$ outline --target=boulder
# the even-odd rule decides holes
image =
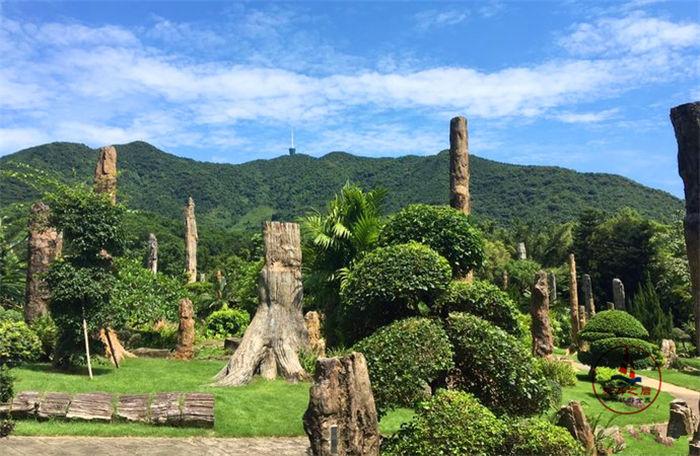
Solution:
[[[664,367],[668,367],[674,364],[678,357],[676,351],[676,345],[674,341],[670,339],[663,339],[661,342],[661,352],[664,358]]]
[[[692,436],[693,435],[698,424],[698,418],[693,411],[688,405],[686,401],[682,399],[674,399],[670,404],[670,415],[666,433],[666,436],[672,438],[676,439],[684,435]]]
[[[568,405],[562,407],[559,411],[557,417],[557,425],[561,426],[567,429],[570,433],[585,449],[589,454],[595,451],[595,441],[592,428],[587,421],[586,417],[580,402],[576,401],[570,401]]]

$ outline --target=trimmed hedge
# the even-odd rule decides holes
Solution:
[[[435,305],[435,311],[445,318],[451,312],[466,312],[480,317],[498,326],[507,332],[515,336],[521,335],[517,317],[519,312],[515,304],[506,293],[493,284],[485,281],[476,280],[471,283],[456,281],[452,282],[446,293],[439,298]]]
[[[42,352],[41,342],[37,336],[24,322],[19,322],[6,320],[0,322],[0,365],[6,364],[11,366],[23,362],[36,360]]]
[[[484,242],[480,231],[471,224],[468,216],[448,206],[434,206],[423,204],[413,204],[404,208],[391,217],[382,229],[379,238],[380,245],[393,245],[415,241],[430,247],[447,259],[451,266],[454,277],[464,276],[471,270],[481,267],[484,257]]]
[[[341,311],[346,343],[352,343],[370,334],[376,329],[399,319],[418,314],[419,304],[424,303],[430,308],[437,297],[441,295],[448,287],[451,279],[451,271],[448,261],[428,247],[416,242],[379,248],[369,253],[349,269],[341,290]]]
[[[441,372],[445,372],[453,367],[453,354],[451,345],[446,333],[439,322],[424,318],[410,318],[395,322],[388,326],[380,329],[370,336],[362,340],[353,347],[354,351],[362,352],[367,360],[370,378],[376,406],[380,416],[395,407],[414,407],[419,400],[425,399],[425,389]]]
[[[586,454],[583,447],[577,442],[565,428],[557,426],[541,418],[531,418],[533,419],[511,420],[507,423],[505,441],[503,450],[497,453],[506,456],[521,456],[525,455],[540,456],[582,456]]]
[[[381,455],[392,456],[420,456],[453,455],[488,456],[500,454],[506,429],[504,423],[500,420],[488,409],[479,403],[472,395],[463,392],[440,390],[431,400],[423,404],[418,408],[414,417],[409,423],[403,425],[397,433],[383,442]]]
[[[583,340],[590,341],[612,337],[621,337],[643,339],[649,338],[649,333],[637,319],[627,312],[618,310],[607,310],[599,312],[589,321],[579,335]]]
[[[601,339],[592,342],[588,351],[579,352],[578,357],[579,361],[592,367],[596,366],[619,367],[625,362],[625,349],[634,368],[639,369],[656,366],[663,362],[663,356],[658,347],[646,341],[640,339],[619,337],[612,337],[614,338]],[[650,359],[650,355],[654,357],[655,363]]]
[[[555,391],[537,365],[536,361],[518,339],[479,317],[463,313],[451,313],[448,318],[447,333],[454,347],[456,366],[461,373],[458,379],[458,387],[472,393],[485,405],[498,414],[527,415],[535,414],[546,411],[555,398]]]
[[[236,336],[242,334],[245,330],[250,322],[250,315],[244,310],[226,307],[213,312],[206,318],[206,326],[207,332],[210,337],[223,338],[230,336]]]

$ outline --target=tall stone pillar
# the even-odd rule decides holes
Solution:
[[[25,294],[24,315],[26,323],[31,323],[38,318],[49,313],[48,309],[50,294],[48,287],[44,280],[43,276],[49,269],[51,263],[61,254],[62,246],[62,235],[49,225],[50,210],[48,206],[42,202],[36,202],[31,206],[29,218],[28,259]]]
[[[154,274],[156,274],[158,269],[158,242],[155,234],[151,233],[150,232],[148,242],[148,255],[147,268]]]
[[[550,302],[553,306],[557,301],[557,285],[556,276],[554,272],[550,272],[548,278],[549,276],[550,296]]]
[[[516,246],[516,252],[518,261],[519,260],[526,260],[527,258],[526,246],[524,242],[518,242]]]
[[[588,319],[592,318],[595,314],[595,306],[593,294],[592,289],[592,284],[590,276],[587,274],[583,274],[583,284],[582,284],[584,299],[584,303]]]
[[[116,203],[117,180],[117,152],[115,146],[106,146],[99,149],[100,156],[95,170],[94,181],[94,188],[96,193],[106,193],[111,196],[112,201]]]
[[[621,280],[615,277],[612,282],[613,298],[615,310],[626,310],[625,297],[625,291],[624,286]]]
[[[579,316],[578,312],[579,308],[578,297],[577,275],[575,258],[574,254],[569,254],[568,260],[569,270],[569,286],[570,306],[570,310],[572,338],[572,343],[577,345],[578,337],[578,333],[581,329]]]
[[[464,117],[460,116],[451,119],[450,126],[450,206],[466,214],[471,213],[471,206],[469,185],[470,177],[468,141],[467,121]]]
[[[585,326],[587,322],[587,319],[585,306],[581,305],[579,308],[578,312],[579,318],[579,329],[582,330]]]
[[[700,102],[696,101],[674,107],[670,114],[678,146],[678,153],[677,157],[679,174],[684,184],[686,213],[684,221],[685,240],[691,278],[692,292],[694,303],[695,327],[695,344],[698,355],[700,352]]]
[[[174,358],[179,359],[192,359],[194,355],[195,329],[193,302],[186,298],[180,299],[179,308],[179,318],[178,337],[176,349],[173,355]]]
[[[197,279],[197,248],[198,236],[195,215],[195,204],[191,196],[190,198],[189,196],[187,204],[184,210],[185,226],[186,271],[188,283],[194,283]]]
[[[546,271],[539,271],[535,277],[535,281],[532,287],[530,312],[532,319],[532,325],[531,327],[533,344],[532,351],[533,355],[539,357],[549,357],[553,352],[553,339],[549,316],[549,289]]]

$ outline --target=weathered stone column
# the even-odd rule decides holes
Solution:
[[[184,210],[185,228],[185,242],[186,264],[186,274],[188,279],[188,283],[194,283],[197,279],[197,247],[198,237],[195,213],[195,204],[191,196],[189,198]]]
[[[595,315],[595,305],[593,296],[591,279],[588,274],[583,274],[583,284],[582,284],[584,299],[584,303],[586,310],[588,320]]]
[[[526,260],[527,258],[527,254],[526,247],[524,242],[518,242],[516,246],[516,252],[518,261],[519,260]]]
[[[580,323],[579,312],[578,294],[577,275],[575,258],[574,254],[569,254],[568,260],[569,268],[569,286],[570,308],[572,339],[573,344],[578,344],[578,334],[581,328]]]
[[[309,405],[303,417],[303,425],[310,442],[313,456],[379,456],[380,438],[377,415],[365,358],[361,353],[354,352],[342,358],[322,358],[317,361],[313,384],[311,388]]]
[[[587,453],[594,452],[595,448],[595,441],[593,431],[587,420],[580,402],[576,401],[570,401],[568,405],[561,408],[558,413],[557,420],[557,425],[561,426],[567,429],[570,433],[585,449]]]
[[[95,170],[94,181],[94,188],[97,193],[107,193],[111,198],[113,202],[116,202],[117,182],[117,152],[115,146],[107,146],[99,149],[100,156]]]
[[[177,346],[173,357],[177,359],[191,359],[194,355],[195,330],[194,311],[192,302],[189,299],[185,298],[180,300],[179,307],[179,318],[178,337]]]
[[[316,311],[309,311],[304,315],[306,329],[308,334],[309,350],[318,357],[325,357],[325,353],[326,343],[321,334],[321,321],[320,314]]]
[[[625,291],[624,286],[621,280],[615,277],[612,282],[613,298],[615,309],[620,310],[626,310],[625,297]]]
[[[532,326],[531,326],[533,345],[532,350],[533,355],[539,357],[547,357],[551,355],[553,351],[553,338],[549,318],[549,290],[547,278],[547,273],[544,271],[539,271],[535,277],[535,281],[532,287],[530,312],[532,319]]]
[[[557,287],[556,276],[554,272],[550,272],[548,277],[549,281],[550,293],[550,302],[553,306],[557,301]]]
[[[580,305],[582,306],[579,306],[579,313],[578,311],[579,317],[579,329],[582,330],[585,326],[587,322],[586,311],[585,306]]]
[[[149,249],[147,265],[148,269],[154,274],[156,274],[158,269],[158,242],[155,234],[151,233],[150,232],[148,242],[148,249]]]
[[[451,119],[450,126],[450,206],[466,214],[471,213],[471,207],[469,183],[470,179],[467,121],[464,117],[460,116]]]
[[[692,292],[694,303],[695,327],[695,344],[698,355],[700,352],[700,102],[696,101],[674,107],[671,111],[670,115],[678,145],[678,153],[677,157],[679,174],[683,180],[684,184],[686,213],[684,221],[685,240],[691,278]]]
[[[50,295],[48,287],[43,278],[43,274],[47,272],[52,262],[61,254],[62,246],[62,236],[49,224],[50,210],[48,206],[42,202],[36,202],[31,206],[29,218],[28,257],[25,293],[24,316],[26,322],[31,323],[39,317],[49,314],[48,308]]]

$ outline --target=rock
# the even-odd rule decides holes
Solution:
[[[591,279],[588,274],[584,274],[582,287],[584,298],[584,304],[586,309],[587,319],[589,319],[595,315],[595,305],[593,296]]]
[[[179,313],[180,323],[178,329],[178,341],[173,357],[177,359],[192,359],[194,355],[195,327],[193,304],[190,299],[185,298],[180,300],[179,309]]]
[[[544,271],[539,271],[535,277],[535,281],[532,287],[530,312],[532,319],[531,331],[533,344],[532,349],[533,355],[539,357],[549,357],[553,352],[553,338],[549,318],[549,290],[547,278],[547,273]]]
[[[661,352],[664,358],[664,367],[668,368],[670,366],[674,364],[678,358],[676,351],[676,345],[674,341],[670,339],[662,339],[661,344]]]
[[[134,395],[120,395],[118,401],[116,415],[118,418],[134,422],[144,422],[148,421],[149,409],[149,400],[150,396],[147,394],[138,394]]]
[[[317,361],[313,384],[311,388],[309,405],[303,417],[304,429],[310,441],[311,451],[314,456],[379,456],[380,438],[377,415],[365,359],[361,353],[354,352],[342,358],[322,358]]]
[[[321,319],[319,313],[315,311],[310,311],[305,314],[305,323],[308,334],[309,344],[309,350],[318,357],[325,357],[325,349],[326,345],[325,340],[321,335]]]
[[[37,413],[37,417],[41,419],[57,419],[66,418],[67,413],[71,400],[71,395],[65,393],[48,392],[41,399],[40,397]]]
[[[675,399],[670,402],[670,415],[666,433],[667,437],[670,437],[676,439],[684,435],[693,435],[698,424],[698,418],[693,411],[688,405],[686,401],[682,399]]]
[[[156,424],[181,425],[181,414],[179,402],[179,393],[158,393],[153,396],[150,407],[150,422]]]
[[[550,299],[550,303],[554,306],[557,300],[557,286],[556,275],[554,272],[550,272],[548,276],[550,290],[549,295]]]
[[[139,357],[154,358],[168,358],[171,354],[171,350],[167,349],[159,349],[144,347],[140,347],[130,351],[135,355]]]
[[[470,177],[469,158],[468,141],[467,120],[461,116],[451,118],[450,127],[450,206],[467,215],[471,212],[470,189]]]
[[[526,247],[524,242],[518,242],[516,246],[516,255],[518,260],[526,260],[527,256]]]
[[[71,419],[93,421],[111,421],[113,412],[112,399],[112,395],[104,393],[81,393],[74,396],[71,401],[66,416],[67,419]]]
[[[647,405],[641,398],[637,397],[627,397],[623,399],[623,403],[624,403],[629,406],[640,409],[645,407]]]
[[[182,426],[214,428],[214,395],[203,393],[189,393],[184,396],[182,408]]]
[[[147,268],[154,274],[156,274],[158,269],[158,242],[156,237],[154,233],[150,233],[148,241],[148,251]]]
[[[42,202],[35,202],[30,210],[28,229],[29,233],[28,240],[28,259],[26,279],[24,313],[25,321],[30,323],[42,316],[48,315],[48,309],[50,293],[44,279],[44,275],[48,270],[52,262],[62,253],[62,235],[57,232],[55,228],[51,227],[49,221],[51,212],[48,206]]]
[[[624,285],[620,279],[614,278],[612,282],[613,298],[614,304],[614,308],[618,310],[626,310],[625,297],[625,292]]]
[[[557,415],[557,425],[561,426],[567,429],[570,433],[585,449],[589,453],[593,452],[595,447],[595,441],[593,431],[588,423],[583,409],[579,401],[570,401],[568,405],[561,408]]]
[[[570,309],[572,344],[578,344],[578,333],[582,327],[580,323],[579,314],[578,294],[577,275],[575,258],[574,254],[570,254],[568,258],[569,272],[569,289]]]
[[[242,338],[238,337],[230,337],[225,339],[224,344],[224,350],[228,353],[233,353],[237,349],[241,342]]]
[[[94,188],[96,193],[105,193],[109,195],[113,202],[116,202],[117,180],[117,152],[115,146],[107,146],[99,149],[100,156],[95,170],[94,181]]]
[[[186,273],[189,283],[194,283],[197,279],[197,251],[198,235],[195,214],[195,204],[191,196],[189,198],[184,210],[185,230],[185,245],[186,267]]]

